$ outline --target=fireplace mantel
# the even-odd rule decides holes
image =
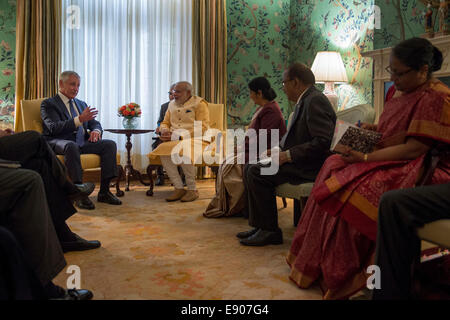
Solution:
[[[376,113],[376,121],[377,123],[382,110],[383,112],[385,93],[384,86],[385,82],[390,82],[390,74],[385,69],[389,64],[390,56],[392,48],[380,49],[362,53],[362,56],[372,58],[373,60],[373,82],[374,102],[374,106]],[[441,50],[444,57],[444,61],[441,70],[434,73],[435,77],[446,77],[450,76],[450,36],[435,37],[437,38],[428,39],[435,46]]]

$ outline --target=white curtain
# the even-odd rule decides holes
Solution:
[[[183,80],[192,82],[192,0],[62,0],[63,25],[62,38],[62,70],[74,70],[81,75],[81,85],[78,97],[99,110],[98,118],[104,129],[113,129],[122,128],[122,119],[117,116],[117,109],[126,103],[135,102],[141,105],[143,113],[140,122],[140,129],[155,129],[160,110],[160,105],[168,101],[168,89],[172,83]],[[136,170],[144,170],[149,162],[146,156],[151,150],[153,133],[133,135],[132,162]],[[115,141],[122,156],[122,164],[126,162],[125,136],[105,132],[104,137]]]

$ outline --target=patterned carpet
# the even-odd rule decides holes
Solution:
[[[97,209],[93,211],[81,210],[68,221],[74,232],[87,239],[99,239],[102,243],[102,248],[90,251],[66,253],[68,265],[78,265],[81,270],[81,286],[94,291],[94,299],[124,300],[182,300],[186,299],[203,300],[304,300],[321,299],[320,289],[316,287],[306,290],[299,289],[288,279],[289,269],[285,260],[295,229],[292,223],[292,201],[288,200],[288,208],[279,210],[279,223],[284,233],[284,245],[258,248],[241,246],[235,236],[237,232],[249,229],[247,220],[240,218],[206,219],[201,215],[214,193],[214,183],[211,179],[198,182],[200,199],[194,202],[185,204],[180,202],[168,203],[163,199],[173,190],[170,186],[156,187],[154,197],[146,197],[146,187],[134,185],[122,200],[124,205],[117,207],[95,202]],[[55,279],[55,283],[65,287],[69,275],[65,270]],[[96,191],[90,199],[96,199]],[[279,208],[283,207],[279,199]]]

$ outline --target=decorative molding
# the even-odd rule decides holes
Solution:
[[[379,117],[384,107],[384,98],[385,92],[384,87],[384,83],[390,81],[390,74],[385,70],[389,65],[390,57],[392,48],[385,48],[371,51],[363,52],[361,56],[373,59],[373,82],[374,106],[376,113],[376,122],[378,122]],[[446,77],[450,76],[450,35],[428,39],[431,43],[442,51],[444,60],[441,69],[433,74],[437,77]]]

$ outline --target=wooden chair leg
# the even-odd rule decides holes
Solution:
[[[300,200],[296,199],[294,199],[294,209],[293,214],[294,212],[293,219],[293,223],[295,227],[297,227],[299,219],[300,219],[301,213],[301,204]]]
[[[299,221],[303,210],[306,205],[307,201],[308,198],[302,197],[300,200],[296,199],[294,199],[294,226],[297,227]]]
[[[118,165],[118,176],[115,184],[116,190],[116,195],[119,197],[123,197],[125,193],[120,189],[120,182],[124,176],[124,170],[122,165]]]
[[[286,198],[283,197],[282,200],[284,209],[285,208],[287,208],[287,202]]]
[[[150,181],[150,187],[148,191],[146,193],[147,196],[153,196],[154,194],[153,192],[154,186],[153,171],[154,169],[156,173],[156,166],[150,165],[148,165],[146,170],[147,172],[148,177]]]

